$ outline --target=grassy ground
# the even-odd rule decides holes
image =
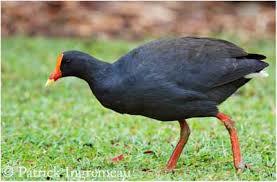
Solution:
[[[270,77],[263,79],[257,79],[252,81],[240,90],[237,94],[221,105],[220,109],[233,117],[237,124],[244,160],[252,165],[252,169],[238,175],[233,168],[230,144],[227,132],[220,122],[213,118],[190,119],[189,123],[192,133],[178,164],[177,170],[172,173],[166,173],[163,169],[178,139],[179,129],[177,122],[164,123],[139,116],[121,115],[110,110],[103,108],[91,93],[86,83],[76,78],[67,78],[60,81],[53,87],[49,89],[44,89],[44,84],[50,73],[54,68],[57,55],[63,50],[76,49],[88,52],[100,58],[111,62],[138,44],[119,41],[82,40],[62,39],[28,38],[21,37],[2,39],[2,159],[2,180],[20,180],[24,179],[37,180],[56,179],[54,180],[79,179],[118,180],[124,178],[130,180],[254,180],[276,180],[275,166],[276,168],[275,150],[275,49],[273,40],[242,41],[231,37],[220,36],[235,42],[250,52],[255,52],[267,55],[270,66],[268,70]],[[111,163],[111,158],[120,154],[124,154],[124,160],[115,164]],[[114,170],[114,173],[103,172],[98,174],[96,170]],[[152,150],[153,154],[143,154],[147,150]],[[82,176],[78,175],[81,170],[83,172]]]

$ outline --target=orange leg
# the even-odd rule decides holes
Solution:
[[[180,127],[180,137],[179,141],[172,154],[167,164],[166,169],[169,171],[173,170],[176,166],[178,160],[180,156],[185,145],[186,144],[190,134],[190,130],[188,125],[186,121],[187,120],[181,120],[179,121]]]
[[[232,121],[230,117],[222,113],[219,113],[215,116],[221,121],[222,121],[229,133],[231,142],[233,155],[233,159],[234,165],[237,171],[240,171],[244,169],[244,168],[248,166],[243,162],[240,150],[240,147],[234,121]]]

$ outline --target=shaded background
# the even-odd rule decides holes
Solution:
[[[274,38],[275,28],[275,2],[27,2],[2,2],[2,35],[7,36],[16,34],[31,35],[82,37],[112,38],[134,40],[142,39],[146,37],[155,37],[173,35],[205,35],[227,33],[234,33],[245,39],[257,38],[258,37]]]

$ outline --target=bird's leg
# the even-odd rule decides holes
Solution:
[[[240,147],[234,121],[232,121],[230,117],[222,113],[218,113],[216,116],[220,121],[222,121],[229,133],[231,142],[233,155],[233,159],[234,165],[237,171],[241,171],[242,170],[246,167],[247,167],[245,163],[243,162],[240,150]]]
[[[187,120],[179,120],[180,128],[180,137],[179,141],[172,154],[167,164],[166,169],[168,171],[169,171],[173,170],[176,166],[178,160],[180,156],[185,145],[186,144],[190,134],[190,130],[188,125],[186,121]]]

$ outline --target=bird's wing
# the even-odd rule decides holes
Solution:
[[[268,66],[268,64],[262,61],[255,59],[249,59],[245,57],[243,58],[228,58],[218,61],[217,67],[211,67],[211,69],[206,72],[207,74],[208,79],[210,79],[209,86],[211,88],[217,87],[228,83],[232,82],[241,78],[246,78],[246,75],[259,72],[263,69]]]
[[[234,81],[250,73],[256,72],[267,66],[267,64],[259,60],[266,57],[259,55],[246,53],[245,51],[234,44],[227,41],[217,39],[185,37],[184,38],[164,39],[150,42],[131,51],[117,62],[122,65],[123,72],[128,72],[134,75],[141,74],[147,75],[148,74],[158,74],[169,81],[175,81],[177,84],[186,88],[198,89],[205,88],[210,88]]]

